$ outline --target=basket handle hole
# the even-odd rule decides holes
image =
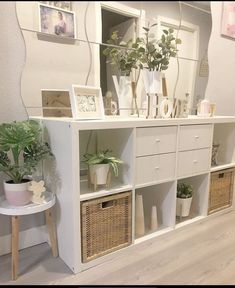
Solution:
[[[104,202],[101,204],[102,209],[104,209],[109,208],[114,206],[114,201],[112,200]]]
[[[224,177],[224,173],[220,173],[219,176],[219,178],[223,178]]]

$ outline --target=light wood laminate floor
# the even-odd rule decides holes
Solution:
[[[72,274],[60,258],[54,259],[51,254],[50,247],[46,243],[25,249],[20,252],[19,279],[16,281],[10,281],[11,261],[10,255],[0,256],[0,284],[10,285],[13,284],[49,284],[64,285],[68,284],[93,285],[127,285],[182,284],[202,285],[205,284],[235,284],[235,211],[223,214],[210,217],[205,221],[199,222],[166,234],[149,241],[127,249],[125,255],[119,256],[107,262],[76,275]]]

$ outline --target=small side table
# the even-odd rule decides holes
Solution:
[[[51,211],[52,206],[55,204],[55,195],[49,192],[45,192],[45,199],[46,203],[40,204],[31,203],[27,205],[23,206],[11,206],[5,198],[6,197],[1,197],[0,202],[0,214],[11,216],[12,233],[11,238],[12,265],[12,280],[16,280],[18,276],[18,267],[19,253],[18,249],[19,237],[19,216],[34,214],[41,212],[45,210],[46,222],[48,229],[52,251],[53,256],[56,257],[58,256],[57,240],[55,228],[52,218]]]

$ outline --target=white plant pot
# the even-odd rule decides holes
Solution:
[[[4,188],[5,196],[10,205],[17,206],[23,206],[29,203],[30,203],[32,196],[32,192],[28,190],[28,187],[31,181],[30,180],[27,182],[17,184],[13,183],[8,183],[11,181],[4,181]]]
[[[133,98],[131,84],[131,77],[129,76],[120,76],[119,83],[118,82],[117,77],[116,75],[112,75],[113,80],[116,92],[118,96],[119,108],[119,112],[120,116],[125,117],[126,117],[130,116],[132,107],[132,100]]]
[[[146,93],[153,94],[157,93],[158,94],[162,94],[162,73],[159,71],[150,71],[146,69],[144,69],[143,72],[143,78],[145,90]]]
[[[95,178],[95,173],[96,175],[96,183],[98,185],[103,185],[107,183],[107,178],[110,167],[110,165],[108,164],[96,164],[94,165],[90,165],[89,170],[90,168],[90,180],[92,184],[95,184],[94,182]]]
[[[192,200],[192,197],[190,198],[177,198],[176,207],[176,215],[179,216],[185,217],[189,216]]]

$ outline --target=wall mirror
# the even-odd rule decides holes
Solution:
[[[165,27],[172,27],[176,36],[182,40],[182,44],[178,48],[178,57],[171,59],[169,67],[165,72],[167,92],[168,96],[182,99],[188,96],[190,114],[195,114],[197,102],[204,97],[207,84],[209,71],[207,49],[211,31],[211,21],[210,2],[203,1],[159,1],[155,2],[141,1],[126,2],[118,1],[111,2],[107,1],[95,2],[71,1],[71,7],[62,6],[64,10],[69,9],[75,13],[75,19],[76,33],[75,38],[63,37],[56,35],[50,35],[40,32],[40,12],[38,2],[34,1],[18,1],[16,5],[17,14],[26,45],[26,63],[22,74],[21,93],[28,111],[29,115],[42,115],[42,102],[41,89],[68,90],[72,84],[101,86],[103,96],[106,96],[108,91],[112,93],[115,101],[117,99],[112,74],[119,76],[117,69],[109,64],[102,51],[107,48],[107,42],[113,30],[119,31],[121,38],[125,40],[143,35],[142,27],[149,23],[159,23],[153,28],[153,33],[159,36]],[[137,95],[139,107],[143,104],[144,94],[142,80],[139,79],[140,84]],[[41,1],[42,4],[62,3],[64,1]],[[56,103],[59,107],[64,105],[58,98]],[[59,19],[53,18],[54,23]]]

